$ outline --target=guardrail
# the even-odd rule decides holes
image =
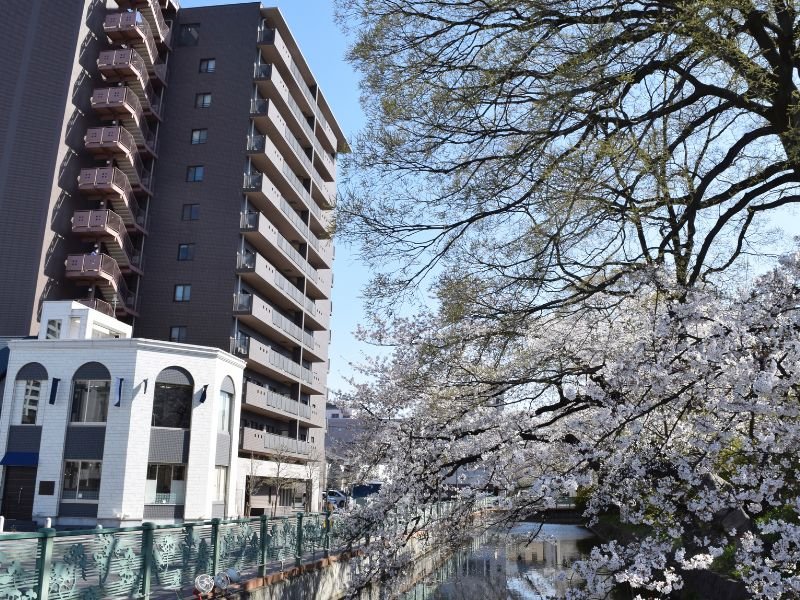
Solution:
[[[340,515],[328,513],[298,513],[287,517],[256,517],[226,520],[216,519],[172,525],[157,525],[147,523],[134,527],[65,531],[42,529],[37,532],[0,534],[0,597],[71,600],[94,598],[170,598],[191,596],[195,578],[201,574],[214,574],[230,569],[237,570],[243,580],[263,576],[272,571],[282,570],[287,564],[299,566],[335,552],[369,543],[369,538],[349,539],[344,538]],[[411,521],[443,518],[456,505],[453,501],[392,512],[386,519],[387,528],[399,535]]]

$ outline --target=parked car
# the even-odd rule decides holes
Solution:
[[[348,507],[348,497],[342,491],[338,490],[328,490],[325,492],[323,492],[323,499],[327,505],[327,503],[332,504],[334,508],[343,509]]]

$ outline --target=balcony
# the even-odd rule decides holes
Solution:
[[[89,298],[85,299],[78,299],[75,301],[108,316],[115,317],[114,309],[111,304],[96,298]]]
[[[321,288],[322,280],[319,273],[292,245],[286,238],[279,234],[275,226],[260,212],[246,212],[241,215],[240,229],[245,238],[261,253],[265,256],[281,271],[290,277],[307,277],[316,288]]]
[[[113,167],[101,167],[97,168],[82,169],[79,178],[79,188],[84,194],[101,196],[107,200],[113,209],[122,219],[126,226],[135,227],[144,232],[144,215],[139,207],[127,177],[120,169]]]
[[[315,112],[316,102],[313,94],[299,68],[293,59],[279,32],[270,28],[264,28],[259,33],[258,42],[265,60],[282,66],[291,75],[289,81],[293,91],[297,91],[306,104],[310,112]]]
[[[308,178],[313,168],[311,160],[302,145],[279,112],[275,105],[267,100],[251,100],[251,116],[258,130],[269,135],[271,139],[275,141],[283,155],[291,163],[292,169],[301,172]]]
[[[323,181],[321,177],[314,168],[312,171],[312,196],[322,204],[323,208],[330,210],[334,208],[336,204],[335,197],[335,193],[326,182]]]
[[[243,191],[254,205],[271,216],[276,216],[276,209],[280,209],[284,216],[277,215],[281,221],[285,218],[292,219],[293,224],[299,223],[302,227],[298,226],[297,229],[316,250],[319,246],[319,238],[328,238],[329,214],[323,213],[313,201],[308,206],[304,200],[298,200],[296,194],[285,196],[272,181],[269,175],[257,172],[243,174]],[[299,211],[307,210],[312,214],[307,227],[293,207],[298,207]],[[292,218],[289,214],[294,214],[297,218]],[[288,207],[288,212],[284,207]]]
[[[72,220],[72,232],[86,239],[104,240],[110,255],[116,260],[122,271],[130,271],[141,274],[141,257],[131,241],[124,223],[119,215],[110,210],[103,209],[99,210],[81,210],[74,213]]]
[[[86,148],[96,157],[114,159],[120,169],[124,172],[132,186],[138,191],[143,191],[150,194],[151,178],[151,172],[144,165],[138,152],[138,147],[132,134],[126,128],[119,126],[90,128],[84,138]]]
[[[324,393],[324,386],[320,388],[320,383],[310,368],[306,368],[293,360],[277,352],[269,345],[243,334],[231,339],[231,353],[244,358],[248,360],[248,367],[283,383],[290,384],[301,382],[301,391],[310,394],[319,394]]]
[[[108,38],[114,43],[129,45],[147,60],[148,67],[154,67],[159,61],[158,49],[150,26],[141,12],[137,11],[132,12],[110,13],[106,16],[103,28]]]
[[[267,388],[259,386],[251,382],[245,383],[245,392],[243,396],[243,404],[249,408],[266,413],[276,413],[285,418],[297,418],[311,421],[311,411],[309,406],[289,397],[272,391]]]
[[[135,296],[128,288],[118,264],[111,256],[103,254],[80,254],[67,256],[65,276],[70,280],[96,286],[99,288],[105,300],[114,307],[116,314],[135,314]]]
[[[233,312],[244,323],[253,329],[259,331],[284,344],[297,347],[303,345],[310,351],[316,351],[314,337],[282,314],[257,295],[249,294],[234,294]]]
[[[113,87],[111,88],[102,88],[94,90],[91,100],[92,108],[98,116],[104,119],[118,120],[133,136],[140,152],[146,152],[154,157],[156,148],[156,134],[150,130],[144,115],[142,107],[137,95],[129,87]]]
[[[122,9],[133,10],[138,9],[149,25],[154,34],[158,43],[168,45],[170,36],[170,29],[165,20],[160,6],[158,0],[116,0],[117,5]]]
[[[240,433],[240,450],[282,457],[284,461],[288,459],[307,460],[311,457],[313,447],[310,443],[292,438],[280,436],[249,428],[243,426]]]
[[[144,110],[159,118],[160,108],[160,98],[156,93],[150,83],[148,70],[142,57],[134,49],[122,49],[118,50],[109,50],[100,52],[97,62],[98,68],[105,80],[109,82],[125,82],[136,93]]]

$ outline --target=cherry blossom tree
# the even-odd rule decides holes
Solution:
[[[373,381],[358,385],[348,400],[373,430],[364,461],[385,463],[390,482],[373,505],[356,513],[350,523],[355,536],[369,530],[381,543],[372,547],[384,560],[375,562],[374,576],[403,572],[411,558],[408,546],[422,530],[432,541],[457,543],[470,533],[478,502],[496,487],[507,492],[505,510],[489,516],[486,527],[522,519],[580,490],[588,493],[587,520],[613,514],[631,535],[600,546],[578,568],[589,584],[574,597],[601,598],[617,583],[629,583],[641,597],[660,597],[682,587],[684,571],[713,568],[744,583],[755,598],[791,598],[800,592],[800,458],[800,401],[797,394],[800,381],[800,255],[793,255],[748,287],[732,294],[708,285],[689,289],[668,287],[671,278],[658,269],[623,278],[613,294],[596,295],[591,310],[554,310],[498,360],[475,329],[434,314],[391,324],[393,355],[364,368]],[[455,492],[461,500],[452,513],[419,515],[396,538],[387,531],[397,515],[435,502]],[[479,483],[448,490],[452,476]]]

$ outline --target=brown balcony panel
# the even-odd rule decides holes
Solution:
[[[110,88],[101,88],[94,90],[91,100],[92,107],[96,114],[103,119],[118,120],[135,139],[139,151],[155,156],[156,142],[156,135],[150,130],[138,97],[129,87],[112,87]]]
[[[148,23],[157,41],[162,44],[166,44],[169,38],[170,30],[165,20],[160,6],[158,0],[116,0],[117,5],[124,10],[138,10]]]
[[[85,239],[101,240],[105,243],[110,255],[115,259],[123,272],[134,272],[142,275],[140,264],[140,254],[135,248],[129,236],[126,226],[119,215],[108,209],[100,209],[98,210],[81,210],[74,213],[72,221],[72,231]]]
[[[150,25],[139,11],[106,14],[103,31],[115,43],[126,44],[133,48],[148,61],[148,65],[152,65],[158,61],[158,49]]]
[[[118,264],[111,256],[103,254],[79,254],[67,256],[65,273],[68,278],[74,281],[96,286],[102,294],[105,301],[116,307],[117,314],[135,314],[134,303],[134,297],[128,288]]]
[[[144,217],[138,205],[128,178],[120,169],[113,167],[101,167],[97,168],[82,169],[79,178],[79,190],[88,195],[102,196],[111,206],[114,211],[121,217],[126,226],[134,227],[144,232]]]
[[[98,69],[107,82],[125,82],[137,95],[145,112],[148,112],[159,118],[160,99],[153,89],[149,79],[149,73],[142,57],[134,49],[121,49],[117,50],[109,50],[101,52],[97,60]]]
[[[138,147],[132,135],[123,126],[89,128],[85,137],[85,147],[96,156],[114,159],[120,169],[125,173],[134,189],[150,193],[151,176],[149,171],[145,168],[138,151]]]

